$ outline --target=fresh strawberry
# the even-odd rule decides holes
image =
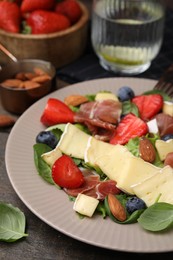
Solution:
[[[27,26],[28,24],[31,28],[31,33],[34,34],[44,34],[56,32],[67,29],[69,26],[70,28],[70,22],[68,18],[61,14],[59,14],[49,11],[40,10],[36,10],[31,13],[27,20]]]
[[[74,113],[66,104],[59,100],[54,98],[49,98],[51,99],[48,99],[47,103],[40,120],[44,125],[49,126],[60,123],[66,123],[71,122],[69,123],[74,123]]]
[[[55,0],[23,0],[21,4],[21,9],[22,13],[33,12],[31,11],[40,10],[49,10],[53,8],[55,3]]]
[[[1,3],[0,1],[0,28],[8,32],[17,33],[21,32],[20,31],[20,24],[21,18],[19,5],[18,7],[17,3],[9,2],[2,1]]]
[[[146,123],[138,117],[131,113],[129,113],[121,120],[114,133],[110,141],[111,144],[125,144],[132,138],[139,137],[145,135],[148,131],[148,127]]]
[[[17,3],[19,6],[21,5],[22,1],[23,0],[14,0],[13,2]]]
[[[67,155],[63,155],[58,159],[56,160],[52,168],[52,177],[55,183],[61,187],[66,188],[75,189],[79,187],[84,183],[84,179],[83,175],[81,171],[77,166],[71,157]]]
[[[72,24],[76,23],[80,18],[82,14],[82,12],[81,8],[79,4],[76,0],[63,0],[65,1],[58,2],[55,7],[55,12],[63,14],[67,16],[70,20]]]
[[[157,94],[151,94],[149,95],[143,95],[137,96],[132,99],[132,101],[138,108],[140,115],[141,119],[142,119],[145,121],[147,121],[154,117],[162,108],[163,106],[163,99],[161,95]]]

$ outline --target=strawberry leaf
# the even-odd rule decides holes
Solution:
[[[24,34],[31,34],[32,32],[32,30],[30,26],[28,25],[27,25],[26,21],[24,21],[22,22],[22,26],[21,33]]]

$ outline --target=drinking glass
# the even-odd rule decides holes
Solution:
[[[93,0],[92,15],[91,38],[93,48],[99,59],[101,66],[107,70],[124,74],[133,75],[141,73],[148,69],[152,61],[158,54],[162,45],[163,37],[165,10],[164,1],[160,0]]]

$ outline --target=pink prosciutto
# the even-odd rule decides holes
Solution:
[[[81,120],[81,118],[87,119],[90,120],[97,120],[111,124],[117,124],[119,120],[122,109],[122,105],[119,101],[111,100],[108,99],[108,100],[97,101],[89,102],[82,104],[79,111],[76,115],[75,117],[75,121],[77,120]]]
[[[104,200],[105,197],[110,193],[116,195],[114,194],[118,194],[121,192],[116,186],[116,182],[112,180],[110,180],[100,181],[100,177],[97,175],[90,175],[84,177],[84,184],[80,187],[76,189],[64,189],[65,192],[69,195],[75,197],[80,193],[93,197],[99,200]]]
[[[85,124],[88,128],[91,134],[96,138],[103,141],[109,141],[119,121],[122,109],[122,105],[119,101],[111,100],[104,100],[100,101],[94,101],[85,103],[80,106],[80,111],[75,114],[74,119],[75,122],[81,123]]]
[[[158,114],[157,114],[155,118],[156,118],[157,124],[159,129],[159,133],[161,137],[166,134],[172,134],[173,132],[173,117],[164,113],[160,113]]]

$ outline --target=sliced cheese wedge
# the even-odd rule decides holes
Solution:
[[[171,139],[167,141],[160,140],[156,140],[155,146],[158,152],[159,156],[162,161],[164,161],[168,153],[173,152],[173,139]]]
[[[147,206],[151,206],[153,204],[158,200],[160,202],[166,202],[172,204],[173,204],[173,169],[169,166],[165,166],[161,171],[150,178],[137,185],[132,188],[135,194],[145,202]]]
[[[167,114],[173,117],[173,102],[166,101],[165,100],[163,104],[163,110],[162,108],[163,112],[163,113]]]
[[[90,137],[91,136],[87,134],[82,131],[74,125],[70,123],[69,122],[66,126],[64,131],[57,146],[61,151],[61,152],[73,157],[81,159],[84,159],[84,156],[88,141]]]
[[[141,182],[157,173],[161,169],[153,165],[144,161],[143,159],[135,157],[125,146],[119,145],[113,145],[97,140],[94,138],[90,138],[85,155],[85,161],[90,163],[90,164],[98,166],[109,178],[109,179],[113,180],[117,182],[117,187],[126,192],[130,194],[134,194],[133,189],[130,187],[133,185]]]
[[[127,148],[121,145],[114,145],[98,140],[93,137],[91,137],[88,142],[88,144],[85,153],[85,158],[84,156],[85,162],[89,162],[90,164],[95,165],[97,160],[102,156],[104,156],[103,157],[107,155],[107,156],[111,157],[113,156],[112,153],[114,153],[114,156],[118,153],[123,153],[121,152],[127,151]]]
[[[56,147],[56,148],[52,150],[49,152],[45,153],[41,155],[42,159],[49,165],[52,167],[55,161],[62,156],[62,153],[58,147]]]
[[[116,181],[117,183],[119,179],[121,174],[122,174],[124,168],[126,168],[126,166],[130,157],[134,157],[133,156],[126,148],[126,147],[119,145],[114,145],[114,147],[109,152],[105,151],[105,154],[97,158],[95,162],[95,166],[96,164],[109,178],[110,179]]]
[[[111,99],[112,100],[119,101],[118,97],[114,94],[110,92],[98,92],[96,95],[95,100],[98,101]]]
[[[159,172],[161,168],[155,166],[149,163],[144,161],[143,159],[135,157],[128,157],[122,168],[119,175],[117,179],[117,187],[129,194],[134,194],[134,192],[132,188],[132,186],[137,184],[149,178]]]

